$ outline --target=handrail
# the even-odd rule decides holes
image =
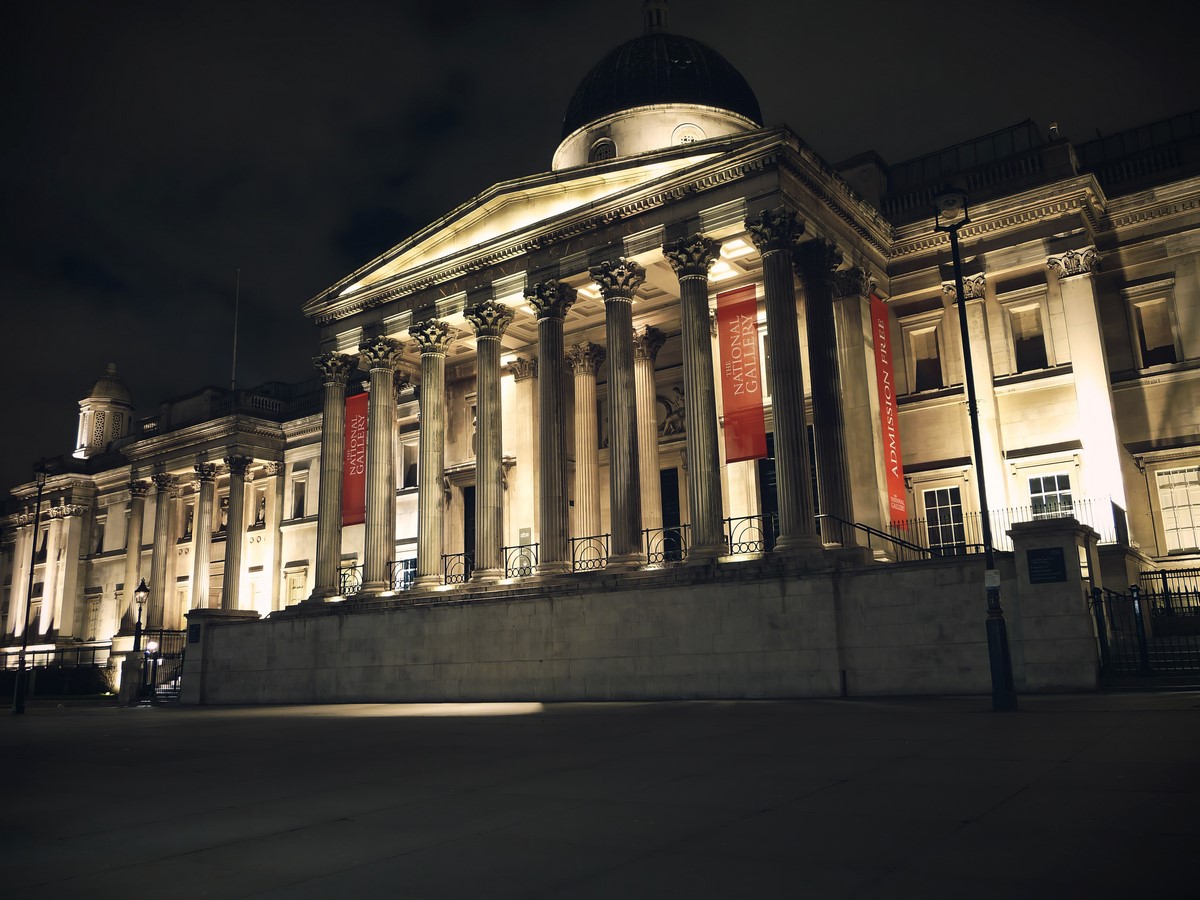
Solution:
[[[959,553],[948,553],[944,550],[921,546],[861,523],[847,521],[831,514],[821,514],[815,517],[819,521],[826,520],[835,522],[842,528],[848,527],[861,532],[870,537],[878,538],[891,544],[898,549],[902,549],[924,556],[941,558],[959,555]],[[982,545],[968,544],[958,545],[965,550],[969,548],[977,548],[982,549]]]

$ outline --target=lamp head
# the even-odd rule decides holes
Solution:
[[[935,230],[946,231],[956,229],[969,221],[968,215],[967,196],[964,191],[951,187],[947,187],[940,190],[934,197],[935,219]]]
[[[134,598],[139,607],[145,604],[148,598],[150,591],[143,577],[134,592]]]

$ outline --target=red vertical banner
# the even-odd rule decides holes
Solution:
[[[348,397],[345,402],[344,462],[343,475],[342,518],[343,526],[365,523],[366,471],[367,425],[368,411],[368,394],[363,393]]]
[[[767,451],[763,406],[763,385],[757,317],[756,287],[754,285],[717,294],[717,321],[721,366],[726,462],[733,462],[766,457]]]
[[[877,295],[871,293],[870,304],[878,391],[882,429],[882,438],[889,502],[890,522],[897,523],[907,518],[906,493],[902,463],[898,416],[893,368],[893,352],[887,306]]]

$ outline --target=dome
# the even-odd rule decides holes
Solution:
[[[132,405],[132,396],[126,385],[117,375],[117,366],[113,363],[108,363],[105,374],[95,382],[88,395],[88,399],[103,400],[110,400],[118,403]]]
[[[607,54],[582,80],[567,108],[562,133],[564,139],[580,128],[616,112],[643,106],[684,103],[716,108],[737,114],[761,126],[761,113],[756,97],[741,74],[717,52],[694,39],[662,32],[653,32],[628,41]]]

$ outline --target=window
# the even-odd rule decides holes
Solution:
[[[1070,515],[1073,511],[1069,474],[1042,475],[1029,478],[1029,490],[1032,516],[1035,520]]]
[[[104,549],[105,528],[107,516],[102,516],[98,515],[95,521],[94,542],[94,556],[103,553]]]
[[[1200,550],[1200,466],[1159,471],[1156,475],[1166,548],[1168,553],[1174,553]]]
[[[610,139],[604,138],[594,143],[591,148],[589,155],[589,162],[597,162],[615,158],[616,154],[616,150],[614,142]]]
[[[394,573],[394,577],[393,590],[406,590],[410,588],[415,580],[416,574],[417,560],[414,558],[398,560],[398,566]]]
[[[401,489],[409,489],[418,487],[418,463],[419,445],[417,440],[404,440],[401,444]]]
[[[942,388],[944,384],[937,328],[935,326],[909,332],[909,346],[912,360],[913,392],[919,392]]]
[[[1169,310],[1165,298],[1134,304],[1135,323],[1141,358],[1142,367],[1179,362]]]
[[[87,602],[85,636],[85,640],[96,640],[99,630],[100,596],[88,598]]]
[[[178,539],[181,542],[190,541],[192,537],[195,511],[195,504],[189,501],[184,508],[181,526],[181,532]]]
[[[964,553],[966,548],[965,526],[959,486],[924,490],[924,501],[929,547],[936,550]]]
[[[1018,373],[1047,368],[1048,362],[1041,306],[1032,305],[1023,307],[1008,309],[1010,327],[1012,336],[1015,371]]]
[[[291,518],[296,519],[304,518],[305,514],[306,488],[307,478],[294,478],[292,485],[292,513]]]
[[[43,563],[47,561],[48,527],[41,529],[38,542],[38,549],[35,555],[35,563]]]
[[[287,572],[286,577],[287,605],[293,605],[301,602],[307,598],[307,569]]]

